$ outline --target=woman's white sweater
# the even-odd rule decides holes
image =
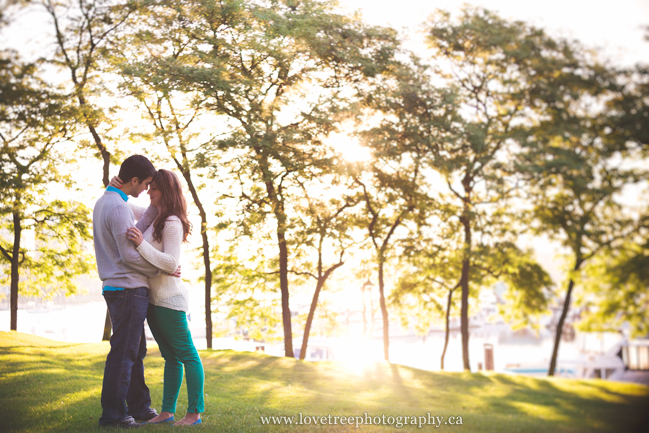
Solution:
[[[149,278],[150,297],[148,302],[154,305],[180,311],[188,312],[188,292],[181,278],[170,276],[177,268],[180,263],[180,256],[183,237],[183,228],[180,219],[175,216],[169,216],[165,222],[161,242],[153,239],[154,224],[150,225],[143,234],[144,241],[138,246],[137,250],[143,258],[161,271],[157,276]],[[129,202],[137,220],[143,214],[146,209]]]

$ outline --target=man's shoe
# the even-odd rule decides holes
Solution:
[[[139,414],[136,415],[138,416],[132,416],[137,420],[144,421],[148,421],[154,418],[159,415],[155,409],[150,408],[147,412]]]
[[[144,425],[136,422],[132,419],[128,420],[124,420],[116,424],[117,427],[126,429],[143,427],[141,426]]]
[[[121,421],[109,424],[100,424],[101,427],[115,427],[128,429],[129,428],[138,428],[142,426],[142,424],[136,423],[132,416],[128,416],[124,418]]]

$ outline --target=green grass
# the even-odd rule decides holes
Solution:
[[[200,351],[206,374],[206,410],[200,430],[219,432],[406,431],[488,432],[636,432],[649,418],[649,387],[596,380],[538,379],[497,374],[437,373],[383,363],[355,366],[334,362],[307,363],[255,353],[227,351]],[[105,431],[96,425],[101,412],[100,399],[103,367],[108,348],[107,343],[77,344],[57,342],[25,334],[0,332],[0,432],[72,432]],[[462,425],[425,426],[421,429],[411,425],[398,429],[394,426],[306,426],[270,426],[261,424],[260,416],[296,415],[300,412],[305,415],[364,415],[421,416],[430,413],[437,416],[462,416]],[[163,361],[156,347],[152,346],[145,361],[147,380],[155,407],[159,410],[162,394]],[[186,389],[183,384],[177,414],[181,418],[186,407]],[[178,431],[178,426],[145,426],[144,431]]]

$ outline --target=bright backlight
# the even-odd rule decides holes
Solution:
[[[361,162],[369,160],[371,157],[371,153],[368,148],[360,145],[357,139],[350,136],[344,133],[335,133],[330,135],[326,141],[326,143],[332,146],[337,152],[341,154],[344,159],[349,162]]]

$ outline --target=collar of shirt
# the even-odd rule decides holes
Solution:
[[[106,189],[107,191],[116,192],[120,195],[125,202],[129,201],[128,200],[128,196],[122,191],[114,187],[110,186],[109,185]]]

